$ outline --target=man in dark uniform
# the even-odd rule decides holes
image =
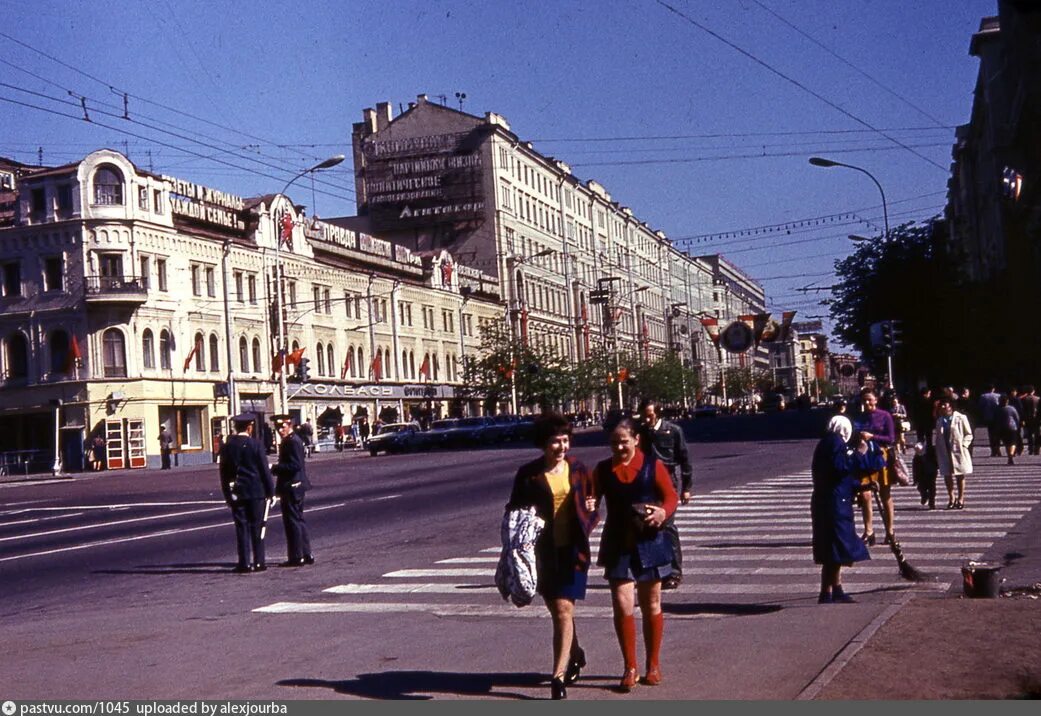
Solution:
[[[291,418],[287,415],[277,415],[273,419],[281,439],[278,463],[272,466],[272,471],[277,477],[276,492],[281,500],[282,518],[286,536],[288,559],[282,566],[293,567],[314,564],[307,526],[303,514],[303,505],[306,490],[310,487],[305,465],[305,446],[299,435],[294,433]]]
[[[232,417],[235,433],[223,445],[220,452],[220,477],[222,490],[226,501],[232,512],[236,533],[238,561],[235,571],[241,573],[266,570],[262,532],[265,515],[265,503],[273,498],[274,488],[264,449],[256,439],[252,437],[254,428],[254,414],[245,413]],[[253,560],[250,560],[251,547]]]
[[[658,406],[654,401],[646,400],[640,405],[639,418],[643,423],[647,447],[666,467],[672,477],[673,483],[682,504],[688,504],[692,495],[692,468],[689,458],[686,442],[681,427],[662,418],[658,413]],[[663,581],[662,589],[676,589],[682,581],[682,555],[678,529],[672,516],[661,527],[671,541],[673,553],[672,574]],[[677,479],[677,468],[681,478]]]

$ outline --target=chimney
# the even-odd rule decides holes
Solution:
[[[393,119],[392,108],[390,102],[381,102],[376,104],[376,115],[377,131],[381,131],[389,125]]]
[[[375,110],[371,108],[365,108],[363,111],[363,121],[362,125],[366,135],[372,134],[377,131],[377,114]]]
[[[428,100],[428,95],[426,94],[421,94],[417,95],[417,104],[422,104],[427,102]]]

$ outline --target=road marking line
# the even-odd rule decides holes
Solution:
[[[223,506],[199,510],[187,511],[119,520],[59,529],[0,538],[0,542],[16,540],[25,540],[37,537],[48,536],[65,533],[83,531],[128,524],[189,515],[194,515],[226,509]]]
[[[489,617],[550,619],[548,610],[534,604],[527,608],[519,609],[506,604],[496,605],[417,603],[393,602],[378,603],[310,602],[280,602],[257,608],[252,612],[275,614],[300,613],[426,613],[441,617]],[[582,605],[580,612],[581,618],[613,618],[613,608]],[[690,620],[725,618],[729,614],[708,612],[700,614],[669,614],[667,619]]]
[[[327,588],[321,591],[336,594],[373,594],[386,593],[390,594],[435,593],[499,594],[498,589],[493,586],[470,584],[426,583],[404,583],[390,584],[386,583],[368,584],[351,583]]]
[[[8,527],[17,525],[28,524],[32,524],[44,521],[48,521],[80,516],[86,513],[82,512],[75,512],[67,514],[21,520],[17,521],[0,523],[0,528]]]
[[[40,507],[24,508],[0,513],[0,515],[13,514],[19,514],[27,512],[42,511],[85,510],[97,510],[106,511],[119,510],[138,507],[176,507],[190,505],[225,505],[224,500],[200,500],[198,501],[160,502],[146,503],[135,503],[104,505],[85,505]]]
[[[377,497],[367,500],[371,502],[379,501],[390,500],[399,498],[403,496],[401,493],[392,495]]]

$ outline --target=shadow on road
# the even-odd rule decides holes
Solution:
[[[438,693],[453,696],[476,696],[489,698],[532,699],[530,695],[509,691],[513,688],[532,688],[548,686],[546,675],[537,673],[471,673],[424,671],[389,671],[381,673],[361,674],[353,679],[339,681],[303,678],[280,680],[276,685],[308,688],[327,689],[339,693],[374,699],[417,700],[432,700],[431,693]]]
[[[134,574],[141,575],[172,574],[209,574],[232,573],[235,567],[234,563],[192,563],[190,564],[144,565],[129,569],[92,570],[92,574],[125,575]]]
[[[784,608],[776,604],[747,604],[725,603],[666,603],[662,603],[662,611],[667,614],[678,615],[692,615],[707,614],[737,616],[754,616],[779,612]]]

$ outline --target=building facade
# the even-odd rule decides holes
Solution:
[[[497,278],[459,263],[446,251],[416,253],[373,236],[310,218],[281,193],[248,200],[173,177],[142,171],[119,152],[100,150],[71,165],[19,170],[12,188],[14,211],[0,226],[0,267],[3,271],[0,328],[0,454],[23,454],[25,460],[55,460],[54,469],[79,469],[87,440],[99,435],[106,443],[109,467],[142,467],[159,464],[159,426],[166,426],[174,437],[178,465],[212,461],[230,415],[248,409],[263,419],[285,408],[300,421],[312,420],[317,428],[365,414],[369,420],[468,412],[473,407],[455,399],[465,354],[478,348],[477,324],[502,317]],[[297,356],[309,360],[310,381],[283,382],[280,366]]]

